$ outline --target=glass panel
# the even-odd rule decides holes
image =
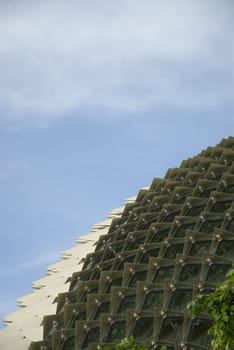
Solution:
[[[164,218],[162,221],[171,222],[173,221],[175,216],[179,214],[180,210],[177,210],[177,211],[170,213],[166,216]]]
[[[180,339],[182,335],[182,332],[183,318],[179,317],[167,317],[163,322],[159,337],[160,339],[169,341],[171,340],[175,341]]]
[[[119,243],[119,241],[117,246],[117,244],[113,247],[115,252],[118,253],[118,252],[122,251],[123,246],[123,242]]]
[[[139,238],[134,240],[134,242],[130,242],[132,243],[126,248],[129,250],[137,249],[139,246],[139,245],[144,243],[145,241],[145,239],[146,235],[140,237]]]
[[[156,276],[153,281],[154,282],[160,283],[164,281],[167,278],[171,278],[173,274],[174,268],[174,266],[164,266],[166,267],[161,267],[157,272]]]
[[[164,229],[166,230],[163,230],[156,232],[151,240],[152,243],[156,243],[161,242],[167,237],[168,237],[169,229]]]
[[[110,302],[108,301],[106,302],[102,302],[102,303],[98,308],[95,314],[94,320],[100,319],[99,318],[101,313],[107,313],[109,312]]]
[[[88,347],[88,344],[91,343],[95,343],[99,342],[99,327],[95,327],[91,329],[90,329],[87,334],[83,343],[81,346],[82,349]]]
[[[145,300],[143,305],[143,309],[146,310],[153,309],[151,308],[162,306],[163,292],[164,291],[154,291],[150,292],[146,295]]]
[[[78,312],[80,313],[76,316],[72,318],[71,327],[72,328],[76,327],[75,326],[76,321],[81,320],[85,320],[86,318],[86,311],[81,311],[83,312]]]
[[[81,312],[76,316],[76,320],[85,320],[86,318],[86,310]]]
[[[136,321],[135,330],[134,328],[133,336],[138,339],[146,339],[152,336],[153,330],[153,317],[141,317],[140,319]]]
[[[201,257],[205,251],[209,251],[210,247],[211,241],[201,241],[199,242],[195,242],[191,247],[189,254],[190,256],[194,256]]]
[[[125,320],[121,320],[123,321],[117,321],[112,324],[112,325],[106,340],[106,343],[119,342],[125,335]]]
[[[185,201],[186,197],[187,196],[174,196],[173,198],[173,202],[177,204],[181,204]]]
[[[103,259],[104,260],[109,260],[113,258],[114,258],[115,255],[114,252],[108,249],[104,254]]]
[[[223,174],[220,172],[220,174],[218,169],[216,173],[216,171],[211,171],[211,172],[207,174],[207,178],[211,180],[215,180],[216,181],[221,179],[219,178],[221,178]]]
[[[180,290],[177,290],[173,293],[169,308],[174,309],[180,311],[185,310],[188,303],[192,298],[192,290],[184,290],[178,289]]]
[[[214,188],[210,189],[207,189],[205,190],[201,193],[201,197],[207,198],[210,197],[210,192],[211,194],[212,190],[216,189]]]
[[[66,303],[70,303],[68,304],[72,303],[76,303],[76,294],[74,295],[69,295],[68,300]]]
[[[182,225],[178,227],[177,227],[175,232],[174,237],[185,237],[186,230],[189,229],[193,229],[195,225],[195,222],[191,223],[180,224]]]
[[[136,287],[137,283],[137,281],[144,281],[146,280],[147,270],[143,271],[140,271],[135,273],[132,277],[129,284],[129,287]]]
[[[94,271],[93,276],[92,274],[92,279],[95,280],[100,278],[100,271],[98,270],[99,271]],[[109,269],[106,267],[102,269],[104,270],[102,271],[105,271]]]
[[[196,191],[195,195],[199,197],[206,198],[208,198],[210,195],[211,191],[215,190],[216,188],[217,187],[213,186],[210,188],[204,188],[201,192],[200,190]]]
[[[223,188],[223,190],[222,191],[226,193],[232,193],[230,194],[234,193],[234,183],[230,183],[232,184],[228,184],[227,187]]]
[[[106,289],[105,293],[108,294],[109,294],[112,286],[121,286],[122,282],[122,277],[118,278],[109,283],[108,287]]]
[[[208,330],[211,326],[211,322],[212,321],[195,319],[192,324],[192,331],[188,341],[192,341],[190,342],[203,346],[208,347],[208,345],[211,341],[211,339],[212,339],[210,335],[208,335]]]
[[[74,348],[75,342],[75,338],[76,337],[73,336],[69,337],[69,338],[65,340],[64,344],[63,344],[61,349],[64,350],[73,350]]]
[[[86,272],[85,270],[83,274],[82,272],[79,276],[81,281],[85,281],[90,280],[90,278],[92,274],[93,270],[87,270]],[[78,283],[80,282],[78,281],[77,281]]]
[[[204,205],[194,206],[189,210],[187,215],[194,216],[195,216],[199,214],[200,214],[200,212],[204,209],[205,205],[203,204]]]
[[[84,291],[84,293],[81,298],[80,301],[81,303],[85,303],[87,300],[87,296],[88,292],[89,294],[93,293],[91,294],[97,294],[98,292],[98,286],[92,289],[87,292],[88,291]]]
[[[225,256],[227,258],[232,258],[234,255],[234,241],[224,240],[220,242],[216,252],[217,255]]]
[[[92,259],[86,259],[84,263],[83,270],[87,270],[93,268],[95,265],[96,263],[97,262]]]
[[[122,300],[120,305],[119,308],[118,313],[122,313],[125,312],[126,309],[131,308],[135,308],[136,299],[136,295],[132,295],[130,296],[131,295],[127,296]]]
[[[201,266],[201,264],[188,264],[183,267],[183,268],[179,278],[180,281],[192,281],[197,280],[200,274]]]
[[[209,268],[208,274],[207,277],[207,281],[212,282],[221,282],[226,279],[226,274],[231,267],[231,264],[212,264]]]
[[[150,257],[157,257],[159,252],[160,248],[158,248],[147,252],[143,255],[142,256],[139,261],[142,263],[148,263]]]
[[[213,212],[223,212],[227,210],[230,206],[232,202],[233,201],[221,201],[223,202],[218,202],[213,205],[210,211]]]
[[[125,257],[123,261],[121,261],[115,265],[114,270],[118,271],[123,270],[125,262],[126,263],[130,263],[134,261],[135,257],[134,255],[132,256]]]
[[[215,228],[219,228],[221,226],[223,219],[219,219],[217,220],[206,220],[202,225],[200,229],[203,232],[209,233],[214,231]]]
[[[171,245],[166,251],[164,255],[164,257],[169,259],[173,259],[177,256],[175,255],[182,253],[183,249],[183,243],[179,244]]]
[[[144,229],[148,229],[153,222],[154,224],[157,220],[158,215],[156,215],[156,212],[152,217],[151,219],[147,219],[146,218],[147,222],[142,224],[139,228],[142,230]]]
[[[144,243],[146,235],[146,234],[136,239],[136,241],[138,245],[139,247],[139,245]]]
[[[228,224],[227,228],[226,229],[231,232],[234,232],[234,219],[230,220],[230,222]]]

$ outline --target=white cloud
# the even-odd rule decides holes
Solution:
[[[1,110],[0,119],[7,121],[25,121],[35,123],[46,123],[54,119],[89,106],[101,106],[131,111],[163,105],[174,106],[211,106],[232,101],[234,61],[232,34],[233,30],[232,18],[233,2],[229,0],[195,0],[191,1],[179,0],[148,0],[144,2],[137,0],[128,0],[115,2],[107,0],[65,1],[44,0],[40,1],[11,1],[3,6],[0,16],[0,100]]]

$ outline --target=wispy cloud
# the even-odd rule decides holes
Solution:
[[[79,111],[88,106],[98,106],[132,111],[145,109],[163,105],[176,106],[209,106],[231,102],[234,85],[233,21],[232,16],[234,6],[232,0],[197,0],[191,1],[149,0],[145,2],[134,0],[111,2],[107,0],[67,1],[63,0],[55,1],[12,1],[2,5],[0,17],[0,69],[1,73],[0,102],[1,108],[0,121],[16,121],[43,124],[73,112],[77,112],[77,117],[81,117]]]

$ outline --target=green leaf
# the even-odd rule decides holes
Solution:
[[[231,350],[234,345],[234,268],[227,273],[227,280],[219,284],[215,290],[215,291],[209,294],[202,295],[202,294],[197,295],[187,306],[187,311],[190,317],[198,316],[202,312],[207,312],[209,316],[213,319],[212,325],[208,331],[208,333],[213,335],[214,337],[211,344],[213,349],[224,350]]]

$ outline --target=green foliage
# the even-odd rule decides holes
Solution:
[[[129,338],[126,338],[122,339],[120,343],[116,345],[116,350],[147,350],[146,346],[143,343],[137,344],[135,338],[133,336]]]
[[[128,338],[123,338],[120,343],[115,346],[115,350],[148,350],[145,344],[141,343],[137,343],[134,337],[132,336]],[[104,349],[105,350],[111,350],[109,346],[105,346]],[[166,346],[162,346],[160,350],[167,350]]]
[[[213,349],[218,349],[231,350],[234,346],[234,270],[230,270],[227,275],[227,280],[219,284],[213,293],[207,294],[202,294],[198,295],[188,304],[187,309],[190,317],[194,317],[199,316],[201,312],[206,312],[212,317],[213,321],[211,328],[209,330],[209,334],[213,335],[212,345]]]
[[[132,336],[128,338],[123,338],[120,343],[115,346],[115,350],[147,350],[146,346],[143,344],[142,343],[138,344],[133,336]],[[110,350],[110,347],[105,345],[104,350]]]

